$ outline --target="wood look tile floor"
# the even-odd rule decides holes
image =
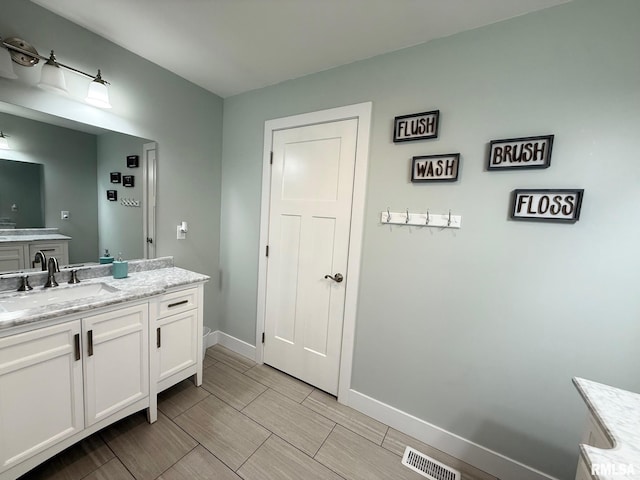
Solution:
[[[203,386],[197,389],[190,381],[184,381],[160,394],[158,401],[158,421],[151,425],[146,422],[145,412],[140,412],[110,426],[69,448],[23,476],[21,480],[49,479],[64,480],[192,480],[208,479],[231,480],[388,480],[395,479],[420,480],[424,477],[401,465],[401,456],[408,445],[462,472],[462,480],[497,480],[491,476],[473,467],[337,402],[333,397],[266,365],[261,365],[218,345],[208,349],[204,362]]]

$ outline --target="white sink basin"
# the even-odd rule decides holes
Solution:
[[[91,297],[100,296],[120,291],[103,283],[94,283],[96,284],[79,285],[60,287],[55,287],[35,290],[18,295],[4,296],[0,296],[0,312],[15,312],[68,301],[80,300]]]

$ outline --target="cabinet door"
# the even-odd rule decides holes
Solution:
[[[197,340],[198,336],[198,310],[194,309],[187,312],[163,318],[156,321],[156,338],[155,349],[157,357],[158,373],[156,381],[160,382],[183,369],[196,365],[199,360]]]
[[[0,272],[15,271],[21,270],[25,268],[31,268],[30,261],[28,267],[26,266],[25,259],[24,244],[6,244],[4,245],[0,245]]]
[[[148,338],[148,304],[125,308],[89,317],[83,318],[83,334],[85,341],[85,370],[84,374],[85,394],[85,415],[87,427],[107,417],[125,407],[148,396],[149,389]]]
[[[66,323],[0,339],[0,471],[10,467],[84,429],[83,406],[82,365],[80,358],[80,320]]]

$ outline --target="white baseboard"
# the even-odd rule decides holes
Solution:
[[[501,479],[536,480],[557,480],[557,479],[526,465],[450,432],[352,389],[351,388],[347,399],[339,399],[349,406],[397,430],[421,441]]]
[[[514,479],[521,480],[559,480],[553,477],[457,435],[352,389],[348,393],[348,398],[339,398],[341,402],[401,432],[411,436],[427,444],[501,479],[508,480]],[[208,346],[220,344],[235,352],[255,361],[256,355],[256,347],[220,331],[214,331],[207,339]]]
[[[248,343],[238,339],[221,331],[216,330],[208,337],[207,342],[208,343],[207,347],[219,344],[229,349],[254,361],[256,357],[256,347]]]

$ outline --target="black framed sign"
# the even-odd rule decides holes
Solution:
[[[547,168],[550,166],[551,157],[554,135],[545,135],[547,136],[528,137],[497,140],[490,141],[488,164],[488,170],[524,169]]]
[[[110,201],[117,201],[117,191],[115,190],[106,190],[107,198]]]
[[[110,175],[110,182],[118,184],[121,183],[121,173],[119,172],[111,172]]]
[[[132,175],[124,175],[122,178],[124,187],[134,187],[134,176]]]
[[[458,177],[460,153],[453,153],[451,154],[420,156],[413,157],[411,171],[411,182],[417,182],[444,181],[456,181]]]
[[[575,223],[579,219],[584,189],[517,189],[513,191],[511,217],[515,220],[548,221],[570,223]]]
[[[394,117],[394,130],[393,139],[394,143],[428,139],[437,138],[438,134],[439,116],[439,110],[412,114]]]
[[[137,155],[130,155],[126,157],[127,167],[130,168],[138,168],[139,166],[139,156]]]

